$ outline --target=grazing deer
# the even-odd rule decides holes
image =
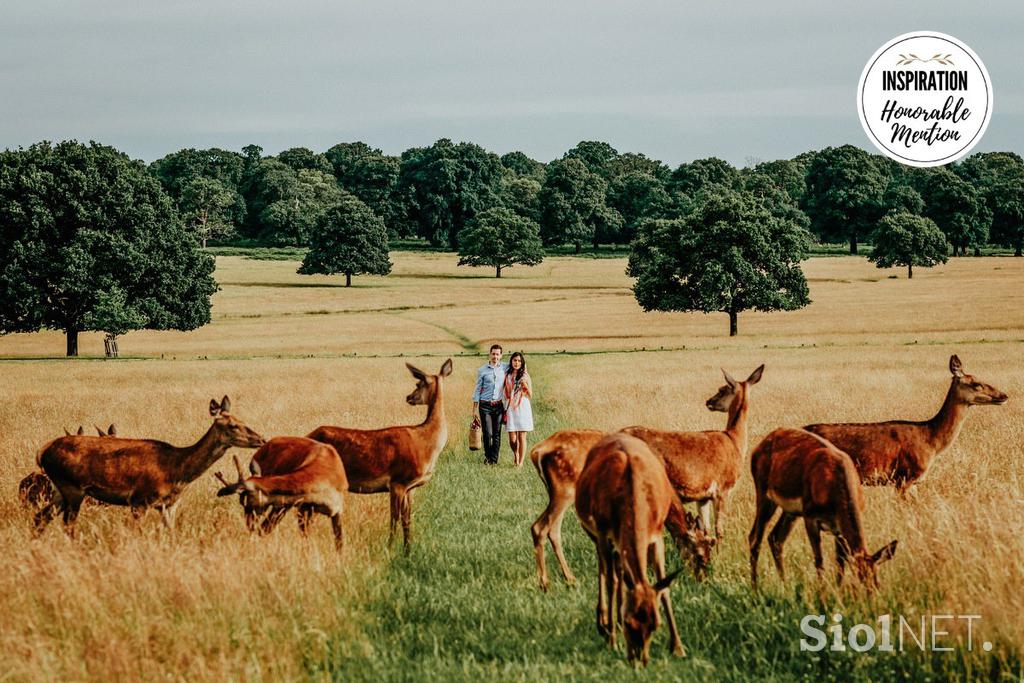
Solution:
[[[706,403],[708,410],[728,413],[725,431],[677,432],[658,430],[640,426],[630,427],[622,431],[644,441],[663,460],[668,477],[679,496],[685,502],[697,502],[700,508],[703,529],[710,530],[710,514],[712,506],[715,514],[715,538],[720,541],[724,535],[721,515],[726,499],[738,480],[748,444],[749,389],[761,380],[764,368],[763,363],[744,381],[736,381],[726,370],[722,370],[726,383]]]
[[[848,454],[854,462],[862,483],[869,485],[893,484],[901,494],[905,494],[913,484],[924,476],[934,457],[946,450],[958,436],[969,407],[973,405],[1001,405],[1009,399],[1006,394],[964,372],[960,359],[954,354],[949,363],[952,381],[942,406],[932,419],[920,422],[898,420],[878,423],[818,424],[807,425],[804,429],[823,437]]]
[[[86,436],[62,437],[47,443],[36,460],[59,492],[61,500],[52,502],[36,514],[36,533],[41,532],[56,514],[58,505],[62,512],[65,525],[71,534],[82,502],[87,496],[109,504],[141,508],[158,507],[165,526],[173,532],[174,508],[184,488],[201,475],[231,447],[254,448],[263,444],[265,439],[230,414],[230,401],[226,395],[220,403],[211,399],[209,410],[214,422],[204,436],[193,446],[177,447],[160,441]]]
[[[26,475],[19,484],[19,499],[24,508],[32,508],[38,511],[53,502],[58,495],[56,490],[44,472],[37,470]],[[111,424],[106,432],[96,426],[98,436],[116,436],[116,426]],[[84,428],[80,425],[77,432],[78,437],[84,435]],[[64,427],[65,436],[73,435]]]
[[[545,541],[549,540],[567,584],[575,584],[575,579],[564,556],[561,541],[561,527],[565,511],[573,503],[576,493],[576,484],[590,450],[605,434],[598,430],[564,430],[555,433],[531,449],[530,457],[549,495],[548,505],[531,527],[540,587],[546,591],[549,587],[544,548]],[[681,502],[675,496],[666,525],[679,547],[681,554],[689,558],[698,579],[702,577],[709,562],[714,539],[707,539],[703,531],[697,529],[692,516],[684,510]]]
[[[859,478],[852,460],[847,454],[821,437],[804,430],[783,428],[772,431],[751,453],[751,469],[755,485],[756,501],[755,521],[749,535],[751,578],[753,586],[757,589],[757,566],[760,546],[767,525],[778,507],[783,511],[769,536],[769,543],[780,578],[784,581],[783,546],[797,517],[803,517],[819,577],[823,571],[821,531],[828,531],[834,535],[838,568],[837,581],[842,582],[846,563],[852,559],[858,577],[871,591],[878,588],[876,565],[893,558],[898,542],[894,540],[870,556],[866,549],[861,517],[863,504]]]
[[[595,543],[598,560],[598,588],[597,623],[599,631],[605,635],[610,646],[614,647],[616,634],[616,607],[621,608],[621,619],[630,662],[648,664],[650,640],[659,624],[658,603],[659,596],[669,624],[672,652],[679,657],[685,654],[674,618],[668,587],[679,571],[666,576],[663,529],[675,496],[662,464],[645,443],[626,434],[616,433],[603,438],[590,451],[576,486],[575,506],[582,526]],[[656,578],[654,586],[648,583],[647,564],[653,560]]]
[[[279,452],[278,462],[289,460],[297,464],[294,469],[285,473],[262,473],[254,457],[251,468],[255,469],[254,475],[246,478],[238,455],[234,457],[238,478],[236,483],[229,483],[219,472],[214,475],[225,485],[218,492],[218,497],[238,493],[250,530],[254,527],[253,519],[267,509],[286,511],[293,506],[300,506],[310,514],[317,512],[330,518],[334,532],[336,548],[340,551],[343,546],[342,516],[344,505],[343,492],[349,488],[341,458],[332,446],[303,437],[277,437],[268,442],[259,449]]]
[[[443,392],[444,381],[452,372],[452,360],[447,359],[437,375],[430,375],[407,363],[407,367],[417,381],[417,387],[405,399],[409,405],[427,405],[426,419],[419,425],[389,427],[375,430],[365,430],[321,426],[306,436],[334,446],[343,461],[351,492],[366,494],[389,492],[390,498],[390,524],[389,547],[393,541],[399,519],[402,525],[405,551],[409,552],[411,539],[411,492],[431,480],[439,455],[447,443],[447,423],[445,418]]]

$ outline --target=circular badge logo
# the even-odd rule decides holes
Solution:
[[[861,123],[868,137],[879,150],[896,161],[912,166],[927,167],[949,164],[967,154],[981,138],[991,118],[993,97],[989,75],[982,61],[972,49],[954,37],[937,32],[924,31],[908,33],[894,38],[877,50],[865,66],[859,81],[857,104]]]

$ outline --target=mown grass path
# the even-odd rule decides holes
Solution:
[[[570,511],[565,517],[566,554],[581,583],[575,589],[564,585],[549,554],[553,585],[549,594],[541,593],[536,584],[529,527],[547,501],[542,486],[528,461],[522,470],[512,469],[506,447],[499,468],[483,467],[480,457],[465,450],[462,434],[453,435],[432,482],[419,493],[414,509],[414,548],[409,557],[396,554],[382,580],[362,607],[364,640],[332,640],[325,660],[307,662],[312,677],[328,675],[338,680],[609,680],[633,676],[647,680],[940,680],[991,677],[1021,665],[989,659],[991,669],[977,672],[955,654],[823,652],[819,654],[799,651],[799,621],[805,614],[840,610],[850,618],[870,622],[891,608],[877,603],[872,614],[862,614],[863,604],[834,604],[843,598],[830,594],[831,605],[821,606],[817,597],[804,597],[800,585],[788,591],[753,595],[747,583],[714,579],[697,585],[684,574],[671,589],[687,657],[682,660],[669,656],[665,627],[656,634],[649,668],[635,672],[627,665],[623,651],[607,649],[595,628],[596,567],[592,548]],[[534,358],[540,400],[535,402],[538,440],[561,428],[557,408],[542,401],[548,361]],[[678,566],[679,556],[670,552],[670,565]]]

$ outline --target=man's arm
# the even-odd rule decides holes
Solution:
[[[479,405],[483,383],[483,373],[478,369],[476,384],[473,394],[473,414],[475,419],[480,420]]]

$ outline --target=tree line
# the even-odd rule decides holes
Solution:
[[[268,157],[254,144],[237,151],[183,149],[146,165],[104,145],[46,142],[0,153],[0,252],[6,256],[0,274],[0,333],[54,329],[66,331],[68,355],[76,355],[78,332],[98,329],[113,337],[133,329],[193,329],[210,321],[213,258],[201,248],[211,240],[308,247],[299,272],[354,275],[390,273],[389,242],[396,238],[423,238],[436,248],[459,250],[460,264],[493,267],[497,276],[510,265],[539,263],[549,248],[631,244],[629,268],[638,302],[647,310],[693,310],[728,313],[733,335],[740,310],[790,310],[807,304],[807,286],[799,266],[813,242],[846,242],[853,254],[866,239],[875,245],[870,257],[880,266],[926,266],[994,244],[1013,248],[1018,256],[1024,246],[1024,160],[1010,152],[976,154],[959,163],[935,169],[909,168],[847,144],[739,169],[718,158],[699,159],[673,168],[639,153],[621,153],[603,141],[582,141],[553,162],[541,163],[518,151],[499,156],[473,144],[444,139],[391,156],[362,142],[337,144],[322,153],[296,147]]]
[[[588,246],[631,244],[644,220],[680,218],[690,212],[697,194],[711,186],[758,193],[770,185],[807,216],[812,236],[820,243],[847,243],[853,255],[870,238],[884,215],[899,209],[931,220],[940,228],[955,254],[967,254],[987,245],[1010,247],[1019,255],[1024,247],[1024,162],[1015,152],[978,153],[957,164],[931,169],[912,168],[849,145],[806,152],[791,159],[756,163],[741,169],[714,157],[670,167],[641,153],[621,153],[605,142],[582,141],[558,159],[543,164],[518,151],[499,156],[475,144],[442,139],[429,146],[412,148],[394,157],[361,142],[338,144],[321,153],[299,147],[266,157],[257,145],[246,146],[240,153],[219,149],[177,151],[150,164],[148,169],[172,199],[181,215],[204,239],[246,239],[259,244],[308,246],[320,214],[352,195],[383,221],[390,238],[423,238],[436,248],[458,250],[462,233],[482,212],[504,208],[534,224],[544,247],[570,245],[579,251]]]

